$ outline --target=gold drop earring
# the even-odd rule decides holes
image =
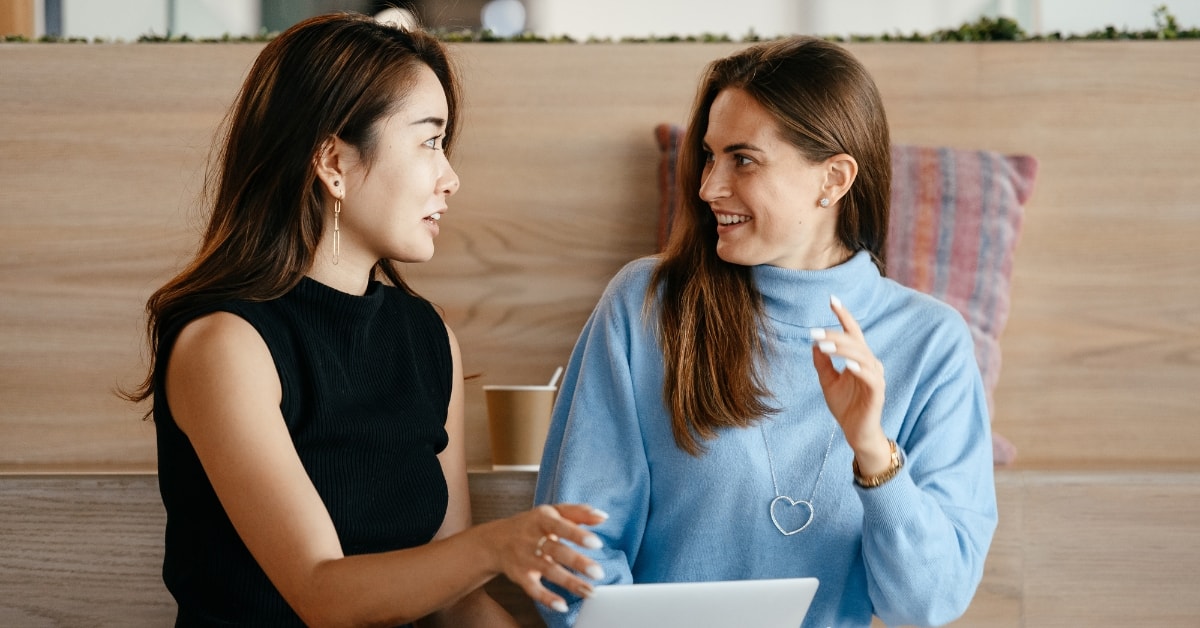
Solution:
[[[340,230],[339,219],[341,208],[341,196],[335,197],[334,216],[334,236],[335,240],[334,247],[333,264],[336,265],[339,263],[340,253]],[[333,186],[337,189],[340,185],[340,181],[335,181]]]

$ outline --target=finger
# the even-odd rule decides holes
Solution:
[[[576,572],[585,574],[593,580],[600,580],[604,578],[604,569],[594,560],[572,549],[556,539],[545,544],[543,550],[543,556],[554,563],[570,569]]]
[[[553,507],[562,517],[573,522],[586,525],[595,525],[601,523],[607,519],[609,515],[605,512],[586,504],[557,504]]]
[[[851,335],[859,338],[863,337],[862,331],[857,321],[849,311],[843,304],[837,296],[831,294],[830,299],[831,309],[836,315],[844,330]]]
[[[831,357],[822,351],[818,345],[814,344],[812,349],[814,366],[817,372],[820,385],[825,388],[833,382],[839,375],[838,371],[834,368]]]
[[[578,575],[558,563],[547,565],[542,572],[542,579],[556,584],[579,597],[585,598],[590,596],[594,589],[592,584]]]
[[[556,536],[555,541],[568,540],[582,547],[595,550],[603,547],[603,543],[596,534],[564,518],[556,517],[543,524],[543,530],[546,535]]]
[[[566,613],[568,610],[568,606],[565,600],[560,596],[552,592],[541,583],[541,572],[532,572],[528,578],[518,583],[528,596],[533,600],[560,613]]]

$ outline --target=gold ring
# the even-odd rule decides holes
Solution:
[[[542,535],[538,541],[535,548],[534,555],[537,557],[542,557],[544,553],[543,548],[544,544],[550,539],[547,535]]]

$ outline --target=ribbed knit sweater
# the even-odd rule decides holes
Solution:
[[[997,521],[987,406],[969,332],[961,316],[948,305],[881,277],[867,254],[861,251],[846,263],[827,270],[797,271],[763,265],[751,269],[767,318],[763,338],[771,352],[762,375],[778,413],[751,428],[721,430],[702,456],[693,457],[676,447],[663,399],[663,358],[654,329],[659,313],[642,309],[656,261],[648,258],[631,263],[611,281],[581,335],[564,374],[545,449],[536,494],[537,503],[586,502],[611,514],[595,531],[605,547],[586,551],[601,563],[608,583],[698,581],[815,576],[821,581],[804,628],[870,626],[873,613],[890,625],[937,625],[958,618],[973,597]],[[841,328],[829,305],[830,294],[838,296],[861,325],[868,345],[885,366],[887,385],[881,428],[908,456],[899,475],[875,489],[861,489],[852,482],[852,452],[826,404],[813,363],[809,328]],[[580,603],[571,597],[573,609],[567,615],[541,609],[549,627],[571,626]],[[771,518],[788,532],[801,528],[810,510],[772,501],[780,494],[811,503],[811,525],[785,536]]]
[[[408,548],[430,542],[443,521],[449,496],[437,454],[447,446],[445,423],[452,386],[452,359],[445,325],[429,303],[402,290],[372,281],[364,296],[345,294],[306,277],[286,296],[267,302],[226,302],[199,311],[169,327],[160,342],[154,393],[160,490],[167,515],[164,581],[179,604],[178,626],[296,626],[303,625],[248,552],[220,504],[192,446],[176,424],[165,399],[165,370],[178,331],[189,321],[212,311],[228,311],[252,323],[270,350],[282,385],[281,413],[303,465],[328,510],[346,555]]]

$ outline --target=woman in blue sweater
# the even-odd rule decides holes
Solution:
[[[538,503],[585,500],[612,515],[595,529],[605,548],[589,552],[607,574],[601,584],[814,577],[821,583],[804,626],[869,626],[874,614],[890,625],[939,625],[963,614],[978,585],[997,520],[987,408],[967,326],[952,307],[884,278],[890,175],[888,125],[875,83],[858,61],[835,43],[798,38],[755,46],[710,64],[701,84],[678,164],[682,200],[665,253],[631,263],[612,280],[578,340],[563,382],[545,449],[537,491]],[[571,596],[571,613],[544,613],[551,626],[571,625],[580,601]]]
[[[131,399],[153,398],[161,492],[167,516],[163,581],[178,602],[177,626],[515,626],[514,620],[479,587],[502,573],[541,603],[566,610],[565,602],[542,585],[542,578],[583,596],[591,590],[580,572],[598,575],[596,564],[565,546],[543,547],[550,537],[598,547],[597,538],[581,526],[600,522],[604,515],[582,504],[546,506],[472,528],[464,446],[463,381],[457,340],[432,305],[408,288],[393,262],[427,262],[459,180],[447,159],[458,122],[458,86],[446,49],[429,34],[382,25],[367,17],[345,14],[306,19],[267,44],[257,58],[230,113],[210,192],[212,215],[198,252],[186,268],[152,296],[148,304],[151,373]]]

